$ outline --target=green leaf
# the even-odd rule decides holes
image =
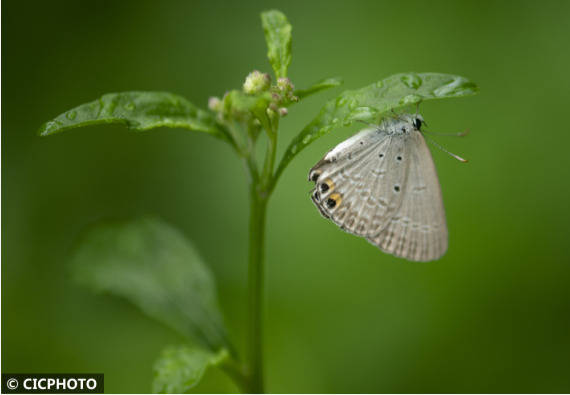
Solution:
[[[208,351],[197,347],[182,346],[178,347],[170,347],[164,350],[154,366],[153,393],[185,393],[197,385],[202,378],[209,367],[218,365],[228,358],[228,354],[227,350],[223,349],[217,352]]]
[[[167,92],[135,92],[109,93],[94,101],[83,104],[68,111],[47,122],[40,127],[39,134],[45,136],[71,129],[90,125],[114,123],[120,123],[135,131],[145,131],[153,128],[162,127],[181,128],[208,133],[224,139],[228,139],[227,133],[221,126],[216,123],[214,114],[196,107],[183,97]]]
[[[292,42],[291,32],[292,28],[284,14],[277,10],[271,10],[262,13],[261,16],[262,23],[268,48],[268,58],[277,78],[286,77],[288,68],[291,62],[291,40]]]
[[[320,81],[314,84],[310,87],[306,89],[300,89],[294,91],[294,96],[298,97],[300,100],[311,95],[319,92],[323,90],[329,89],[341,85],[343,82],[342,78],[338,77],[333,77],[331,78],[327,78]]]
[[[383,114],[391,110],[411,105],[427,100],[457,97],[476,94],[478,90],[476,84],[461,76],[437,73],[404,73],[391,76],[385,79],[360,89],[346,91],[334,99],[327,102],[316,118],[312,121],[292,140],[283,157],[274,178],[275,181],[294,156],[314,141],[336,128],[349,125],[356,120],[377,123]]]
[[[103,224],[93,227],[84,235],[71,259],[71,269],[75,279],[99,292],[106,292],[126,298],[149,316],[167,325],[212,351],[217,351],[223,347],[229,347],[221,314],[219,309],[213,277],[190,242],[178,231],[161,220],[146,217],[135,221]]]

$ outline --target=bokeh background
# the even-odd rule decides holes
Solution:
[[[66,258],[79,231],[100,219],[156,214],[182,230],[196,245],[216,275],[222,307],[234,341],[242,347],[246,314],[247,192],[242,164],[227,146],[207,135],[166,128],[136,135],[119,126],[95,126],[46,138],[35,137],[39,125],[69,108],[109,92],[131,90],[167,90],[183,95],[204,108],[209,97],[240,86],[251,69],[270,71],[258,13],[273,6],[286,12],[293,26],[293,60],[289,75],[302,88],[323,77],[344,76],[345,87],[310,98],[281,122],[280,150],[317,112],[326,99],[402,71],[434,71],[465,75],[481,86],[478,96],[425,103],[421,110],[433,131],[458,131],[469,127],[472,133],[465,139],[438,138],[448,149],[470,159],[466,166],[432,149],[442,186],[450,233],[450,251],[435,263],[409,263],[385,254],[321,218],[308,196],[307,170],[332,146],[356,131],[356,126],[334,131],[301,153],[284,174],[269,207],[268,228],[265,356],[268,392],[570,392],[570,136],[568,116],[570,101],[569,2],[418,1],[243,1],[27,1],[5,0],[2,9],[2,372],[103,372],[108,392],[149,392],[153,362],[163,347],[184,341],[174,332],[149,319],[125,301],[109,296],[96,296],[70,282],[65,271]],[[196,391],[236,391],[224,374],[212,370]]]

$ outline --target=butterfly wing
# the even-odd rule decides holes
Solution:
[[[385,252],[413,261],[428,261],[438,259],[446,252],[448,245],[448,234],[440,186],[432,157],[423,137],[420,132],[412,132],[406,144],[410,149],[409,163],[407,167],[408,171],[406,182],[402,187],[402,200],[398,210],[392,217],[386,227],[377,235],[367,239],[372,243],[376,245]]]
[[[312,193],[312,199],[323,216],[330,219],[346,231],[360,236],[371,237],[380,233],[388,224],[400,206],[409,165],[410,148],[402,136],[389,135],[378,127],[364,130],[337,146],[312,168],[308,179],[316,183]]]

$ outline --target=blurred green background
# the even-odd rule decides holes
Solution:
[[[432,131],[458,131],[470,127],[472,134],[464,139],[438,138],[446,148],[470,159],[466,166],[432,149],[442,186],[450,234],[450,250],[438,263],[409,263],[380,252],[366,241],[342,232],[320,216],[308,197],[307,171],[331,147],[356,131],[357,126],[335,131],[304,150],[285,172],[270,204],[267,247],[266,337],[265,342],[267,391],[281,392],[570,392],[570,259],[569,242],[570,168],[568,116],[570,100],[569,2],[415,1],[242,2],[204,1],[7,1],[2,4],[2,372],[104,372],[107,392],[148,392],[153,362],[163,347],[184,341],[177,334],[151,320],[119,298],[93,295],[70,282],[65,271],[66,256],[82,228],[100,219],[156,214],[182,230],[196,245],[216,275],[222,307],[234,341],[243,348],[245,317],[248,200],[244,171],[229,147],[205,134],[163,129],[137,135],[119,126],[96,126],[43,139],[34,135],[41,123],[76,105],[94,99],[107,92],[131,90],[167,90],[183,95],[204,108],[209,97],[240,86],[250,70],[270,71],[258,12],[273,7],[283,9],[293,26],[293,60],[289,75],[299,88],[322,78],[337,75],[345,77],[344,89],[358,88],[400,71],[435,71],[464,75],[479,84],[482,93],[473,97],[424,103],[421,109]],[[314,116],[325,100],[341,92],[341,88],[308,99],[281,122],[280,150]],[[236,391],[224,374],[212,370],[196,391]]]

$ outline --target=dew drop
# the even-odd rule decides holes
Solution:
[[[401,76],[401,81],[408,87],[412,89],[417,89],[421,86],[422,82],[422,80],[417,74],[413,73],[408,73],[410,74],[405,74]]]
[[[53,132],[59,128],[59,123],[54,121],[50,121],[46,123],[43,129],[45,130],[41,133],[44,134],[48,134]]]
[[[347,99],[344,97],[342,97],[337,100],[337,106],[343,106],[347,104]]]
[[[358,101],[354,99],[351,99],[348,103],[348,107],[351,111],[358,107]]]
[[[65,116],[69,120],[74,120],[76,118],[77,114],[78,113],[74,110],[70,110],[72,111],[68,111]]]
[[[305,145],[309,143],[312,139],[312,136],[310,135],[308,135],[303,138],[302,143]]]
[[[372,108],[368,107],[356,107],[350,114],[348,118],[348,119],[353,120],[364,120],[372,118],[375,114],[375,112]]]
[[[127,110],[131,111],[135,109],[135,104],[132,102],[127,102],[124,106]]]
[[[296,144],[292,146],[290,150],[292,154],[296,154],[297,150],[298,150],[298,146]]]
[[[452,95],[457,95],[465,92],[463,91],[469,91],[470,87],[465,78],[461,77],[456,77],[449,83],[445,85],[441,86],[433,91],[433,94],[437,97],[442,97]]]
[[[402,105],[408,105],[417,103],[421,101],[422,99],[421,95],[411,94],[400,99],[399,104]]]

